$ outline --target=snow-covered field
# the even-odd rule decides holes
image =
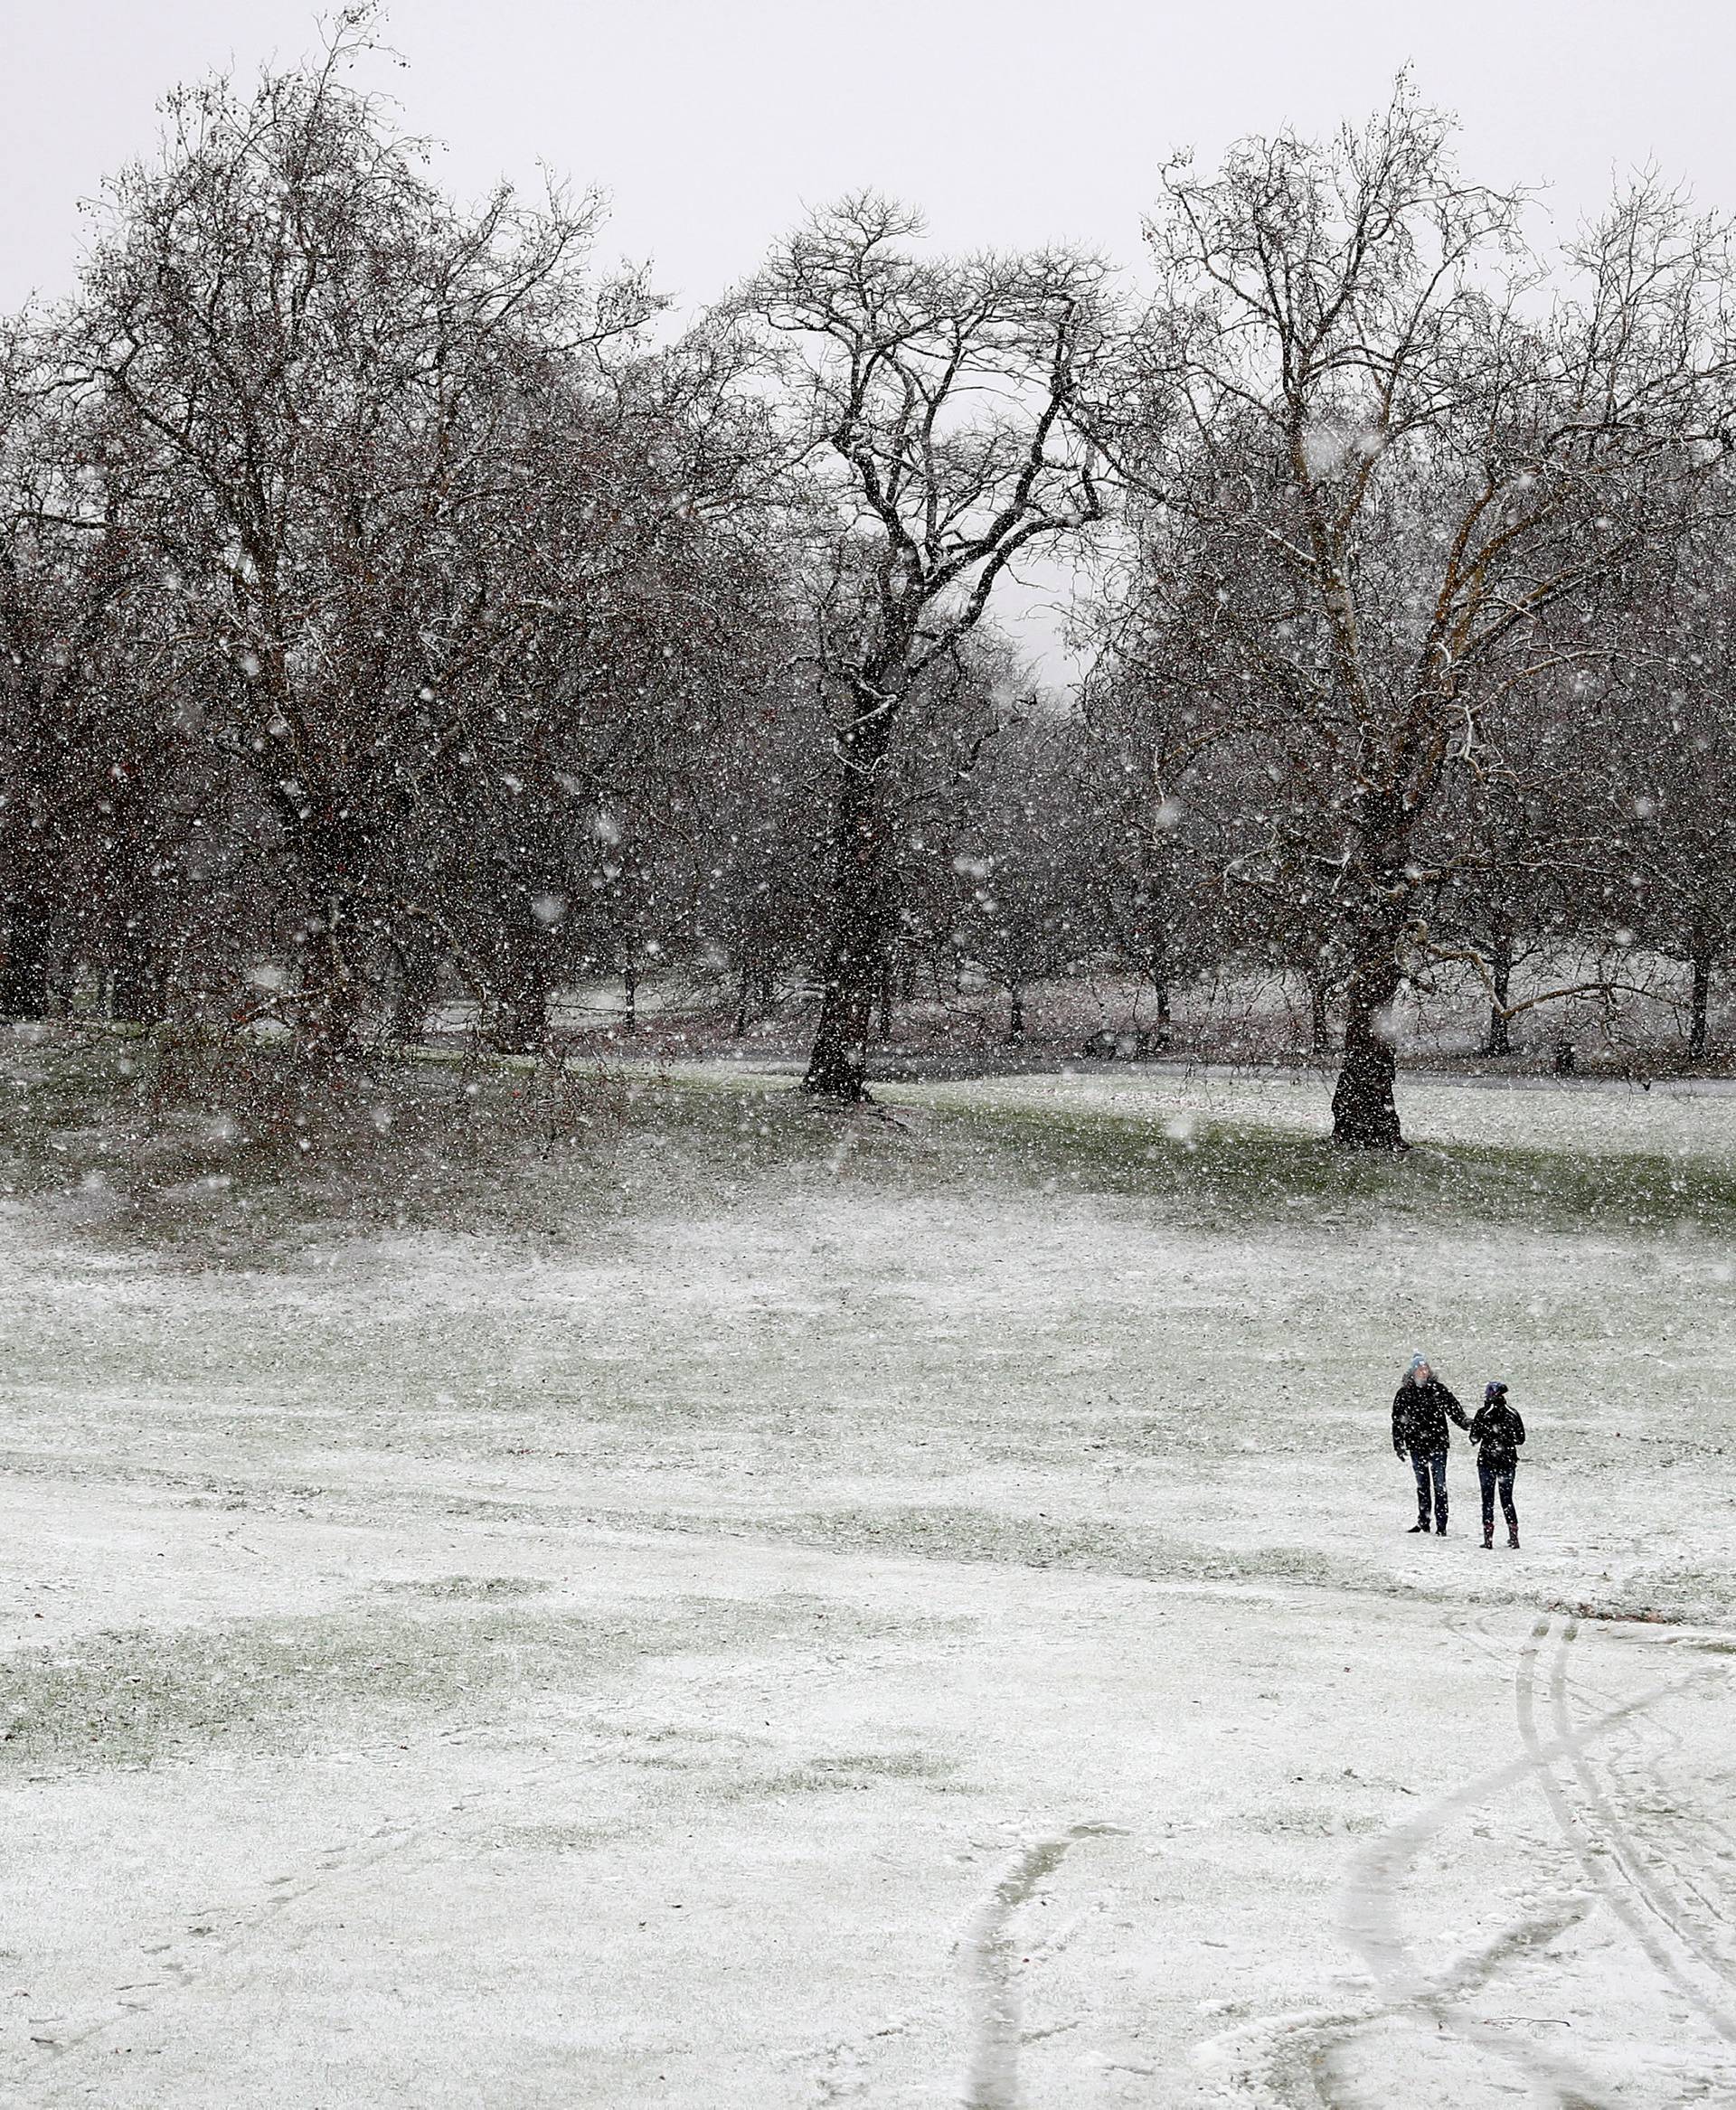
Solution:
[[[1163,1077],[910,1088],[904,1129],[847,1123],[731,1181],[669,1173],[624,1201],[599,1171],[536,1229],[326,1229],[260,1249],[120,1236],[76,1182],[0,1214],[7,1366],[0,1489],[6,1652],[0,1659],[0,2100],[204,2110],[684,2105],[684,2110],[1072,2110],[1090,2105],[1668,2108],[1736,2098],[1736,1449],[1731,1413],[1735,1099],[1407,1088],[1412,1135],[1469,1151],[1456,1186],[1429,1154],[1355,1179],[1297,1156],[1323,1114],[1316,1088]],[[1533,1434],[1519,1480],[1524,1550],[1481,1550],[1468,1452],[1455,1448],[1448,1539],[1407,1537],[1414,1498],[1385,1427],[1392,1386],[1416,1348],[1467,1398],[1505,1376]],[[1219,1170],[1189,1186],[1107,1177],[1106,1154]],[[725,1107],[752,1087],[699,1072],[682,1089]],[[949,1123],[1001,1135],[977,1172]],[[798,1116],[741,1098],[744,1129]]]

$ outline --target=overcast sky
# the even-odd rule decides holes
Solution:
[[[1733,0],[396,0],[388,31],[410,68],[388,73],[410,127],[445,141],[448,184],[472,195],[500,174],[534,182],[539,160],[613,194],[607,252],[655,259],[662,286],[693,301],[722,289],[807,204],[868,183],[923,204],[938,239],[958,245],[1071,237],[1131,257],[1161,158],[1185,143],[1209,159],[1231,137],[1290,121],[1312,132],[1373,108],[1407,60],[1429,97],[1460,112],[1467,170],[1485,180],[1550,182],[1556,216],[1571,221],[1595,206],[1615,171],[1653,156],[1709,204],[1736,207],[1736,129],[1731,113],[1736,25]],[[171,84],[212,67],[298,56],[314,43],[316,10],[300,0],[0,0],[7,123],[0,134],[0,306],[70,287],[81,235],[76,201],[156,137],[155,101]]]
[[[1709,204],[1736,209],[1735,0],[396,0],[386,30],[408,69],[372,62],[362,77],[398,96],[406,127],[441,141],[448,187],[474,197],[502,174],[535,185],[539,163],[612,195],[602,257],[652,260],[659,286],[693,305],[744,274],[803,208],[868,184],[922,205],[937,241],[959,247],[1076,239],[1132,260],[1162,159],[1189,145],[1208,163],[1235,137],[1290,122],[1313,134],[1375,108],[1407,61],[1428,97],[1460,113],[1467,173],[1491,183],[1549,184],[1552,214],[1567,228],[1597,208],[1616,174],[1652,158]],[[316,45],[316,8],[300,0],[0,0],[7,124],[0,129],[0,308],[71,289],[84,224],[77,206],[113,168],[154,146],[157,99],[178,80],[299,57]],[[1001,620],[1054,680],[1071,668],[1056,639],[1064,580],[1044,568],[996,598]]]

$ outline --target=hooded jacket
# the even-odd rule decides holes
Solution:
[[[1479,1464],[1498,1471],[1511,1470],[1516,1464],[1517,1448],[1525,1443],[1525,1432],[1521,1416],[1503,1397],[1482,1406],[1469,1426],[1469,1439],[1479,1447]]]
[[[1444,1452],[1449,1447],[1448,1419],[1467,1429],[1470,1422],[1454,1394],[1432,1371],[1425,1382],[1417,1384],[1408,1373],[1394,1397],[1392,1414],[1392,1442],[1396,1453],[1427,1456]]]

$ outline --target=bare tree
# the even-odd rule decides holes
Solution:
[[[1078,972],[1093,952],[1097,842],[1090,824],[1091,786],[1077,725],[1054,710],[1035,706],[1010,715],[972,773],[951,830],[958,849],[949,862],[957,896],[954,938],[963,956],[1005,990],[1008,1004],[1007,1041],[1017,1046],[1027,1038],[1027,995],[1033,982],[1061,979]]]
[[[1329,885],[1344,1029],[1333,1133],[1346,1145],[1401,1146],[1389,1017],[1410,966],[1439,956],[1429,906],[1468,846],[1425,841],[1454,775],[1501,768],[1501,705],[1555,667],[1608,657],[1610,592],[1668,538],[1722,448],[1730,360],[1723,230],[1644,181],[1569,250],[1557,280],[1523,242],[1524,200],[1463,181],[1450,159],[1448,120],[1421,106],[1402,80],[1389,109],[1319,146],[1288,133],[1236,147],[1213,179],[1176,163],[1148,237],[1162,284],[1142,345],[1143,430],[1116,442],[1125,468],[1172,535],[1240,536],[1246,561],[1223,585],[1222,621],[1245,654],[1250,714],[1279,749],[1288,799],[1273,801],[1261,854],[1242,867],[1247,881],[1281,889],[1311,869]]]
[[[826,948],[820,1015],[805,1084],[810,1093],[849,1099],[862,1096],[866,1046],[894,917],[889,885],[891,757],[911,686],[958,648],[987,611],[994,589],[1018,558],[1079,534],[1101,516],[1093,452],[1069,417],[1082,367],[1097,354],[1106,325],[1105,269],[1096,259],[1069,252],[931,260],[916,251],[917,216],[865,193],[820,213],[779,247],[735,303],[735,312],[760,332],[790,410],[797,457],[819,478],[829,520],[816,541],[813,602],[819,679],[839,705]]]
[[[1731,633],[1731,596],[1736,589],[1736,532],[1724,517],[1684,539],[1678,561],[1658,592],[1638,609],[1646,648],[1631,655],[1612,688],[1603,753],[1582,787],[1617,902],[1608,925],[1628,925],[1637,942],[1686,966],[1688,975],[1686,1053],[1693,1062],[1707,1055],[1713,973],[1731,957],[1736,918],[1736,654]]]
[[[522,609],[499,559],[524,509],[501,426],[521,415],[524,360],[637,324],[646,306],[631,288],[598,306],[580,278],[597,208],[555,196],[532,212],[502,190],[473,215],[455,212],[425,180],[415,147],[391,135],[382,111],[344,80],[370,19],[363,8],[344,16],[323,61],[264,76],[250,95],[216,79],[170,99],[168,142],[157,164],[129,169],[112,188],[110,221],[85,277],[82,356],[91,387],[151,466],[150,524],[211,749],[250,790],[293,887],[300,1040],[320,1063],[340,1063],[354,1040],[393,883],[391,858],[431,770],[448,765],[523,636]]]
[[[0,1016],[41,1015],[81,962],[111,980],[110,997],[128,1015],[153,1015],[162,994],[156,923],[166,873],[188,830],[186,745],[163,711],[171,665],[137,492],[137,460],[99,409],[65,389],[59,333],[17,326],[0,338],[0,890],[5,926]]]

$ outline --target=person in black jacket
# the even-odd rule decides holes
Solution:
[[[1434,1373],[1425,1356],[1415,1355],[1393,1399],[1392,1440],[1396,1455],[1410,1457],[1416,1481],[1419,1514],[1411,1531],[1427,1533],[1430,1528],[1430,1497],[1432,1493],[1433,1527],[1437,1534],[1447,1534],[1448,1508],[1446,1475],[1449,1418],[1464,1429],[1470,1424],[1454,1394]]]
[[[1469,1426],[1469,1437],[1478,1447],[1477,1466],[1481,1493],[1484,1550],[1493,1548],[1495,1495],[1498,1493],[1508,1530],[1510,1548],[1518,1550],[1520,1543],[1514,1489],[1518,1448],[1526,1442],[1523,1419],[1508,1401],[1506,1383],[1494,1380],[1485,1388],[1484,1403]]]

